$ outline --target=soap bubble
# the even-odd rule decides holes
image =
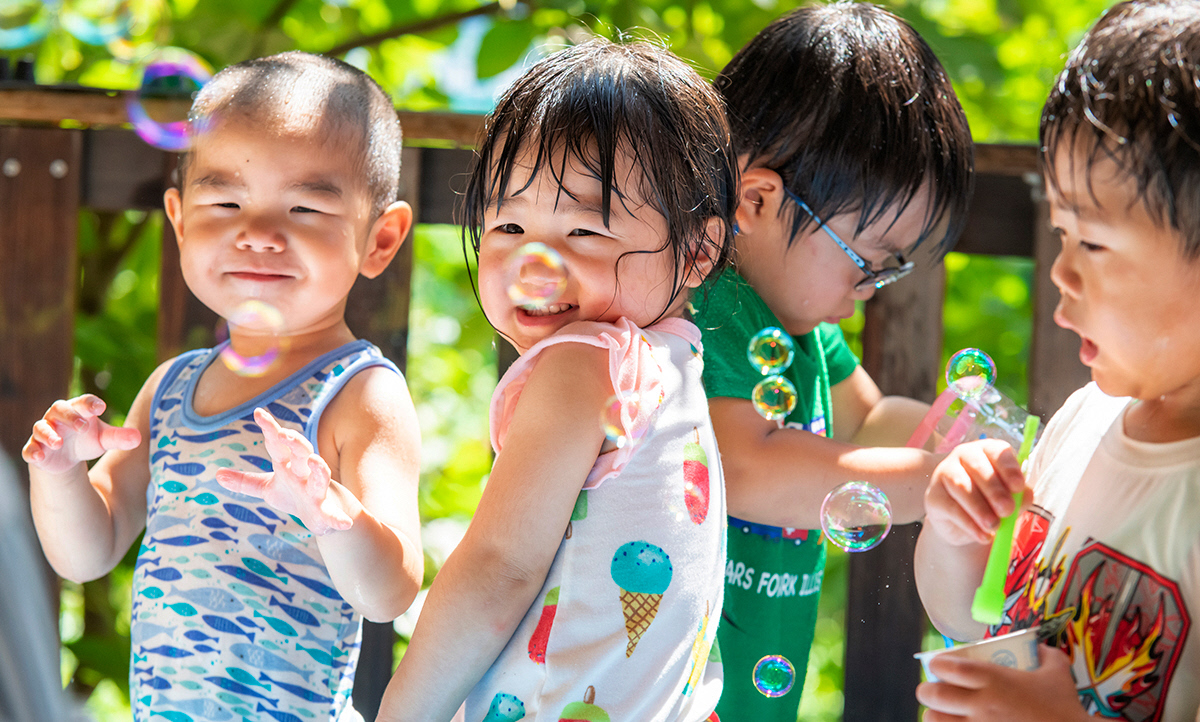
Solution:
[[[787,369],[792,362],[794,354],[794,344],[789,334],[776,327],[768,327],[759,332],[750,340],[747,352],[751,365],[765,375],[781,373]]]
[[[107,46],[126,40],[133,24],[129,6],[129,0],[65,0],[60,16],[60,25],[77,39],[86,44],[97,46]]]
[[[169,151],[185,151],[190,144],[189,122],[184,118],[166,118],[161,106],[170,99],[191,98],[212,76],[211,68],[202,60],[188,51],[176,48],[165,48],[153,54],[145,68],[140,88],[137,92],[126,94],[126,108],[128,117],[139,137],[152,146]]]
[[[557,251],[539,242],[531,242],[522,246],[513,253],[508,262],[509,280],[507,286],[508,294],[513,303],[521,306],[544,307],[557,301],[565,289],[567,274],[563,259]]]
[[[273,306],[258,300],[248,300],[239,305],[230,316],[228,323],[232,328],[242,328],[270,338],[270,344],[262,354],[251,356],[242,355],[234,350],[232,344],[225,346],[220,353],[220,358],[231,371],[245,377],[259,377],[267,374],[278,360],[282,351],[286,350],[281,340],[284,329],[283,315]]]
[[[782,376],[774,375],[764,379],[755,386],[752,393],[752,400],[758,413],[766,419],[775,421],[785,418],[796,406],[798,397],[797,392],[793,384]]]
[[[753,672],[753,682],[756,689],[765,696],[772,698],[784,696],[792,689],[795,681],[795,669],[791,662],[781,655],[768,655],[760,659],[755,666]]]
[[[640,405],[640,396],[635,392],[627,392],[620,394],[615,394],[607,399],[601,414],[601,426],[608,440],[612,441],[618,448],[622,448],[629,442],[633,429],[633,424],[639,413]]]
[[[825,498],[821,507],[821,526],[829,540],[847,552],[859,552],[871,549],[883,541],[891,527],[891,506],[884,492],[874,485],[863,481],[851,481],[832,490]]]
[[[42,40],[50,31],[54,16],[58,8],[57,0],[46,1],[40,0],[0,0],[0,49],[7,50],[27,47]]]
[[[982,350],[974,348],[966,348],[954,354],[947,364],[946,375],[947,385],[962,398],[976,398],[983,394],[985,390],[993,385],[996,379],[996,367],[994,361]]]

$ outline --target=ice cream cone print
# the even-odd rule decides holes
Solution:
[[[611,567],[612,578],[619,588],[628,641],[626,655],[630,657],[657,614],[663,595],[670,583],[673,571],[669,557],[663,549],[644,541],[633,541],[623,545],[615,552]]]
[[[684,489],[685,502],[692,521],[696,524],[702,524],[707,516],[709,505],[709,473],[706,454],[699,442],[699,436],[698,429],[694,429],[695,440],[687,442],[685,446],[685,459],[683,463]]]
[[[544,664],[549,637],[555,616],[561,587],[555,587],[548,591],[544,599],[542,611],[539,621],[530,639],[528,647],[528,652],[531,660],[539,664]]]
[[[525,707],[522,701],[513,695],[498,692],[492,699],[488,713],[482,722],[517,722],[525,717]]]
[[[567,705],[560,716],[559,722],[610,722],[610,717],[603,709],[593,704],[595,693],[594,687],[589,686],[585,693],[583,702],[574,702]]]

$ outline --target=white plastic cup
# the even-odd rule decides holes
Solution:
[[[913,656],[921,661],[927,680],[933,682],[940,681],[930,670],[929,663],[933,658],[942,655],[981,660],[1006,667],[1028,671],[1036,670],[1039,666],[1038,647],[1038,627],[1027,629],[975,642],[944,649],[918,653]]]

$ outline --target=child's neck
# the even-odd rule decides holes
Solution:
[[[212,416],[236,407],[259,396],[324,354],[354,340],[354,336],[342,320],[326,328],[279,336],[270,336],[233,332],[230,338],[230,347],[242,359],[260,358],[267,354],[277,354],[264,373],[256,376],[236,371],[219,359],[206,368],[197,383],[193,406],[195,412],[202,416]]]
[[[1142,400],[1130,406],[1124,415],[1123,424],[1126,436],[1137,441],[1156,443],[1164,443],[1192,438],[1200,436],[1200,401],[1191,394],[1174,393],[1157,398]]]

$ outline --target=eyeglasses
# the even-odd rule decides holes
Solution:
[[[805,202],[785,186],[784,190],[788,197],[798,205],[804,212],[808,213],[817,224],[846,254],[867,277],[854,286],[854,290],[862,291],[872,287],[878,289],[895,282],[908,275],[914,270],[915,264],[911,261],[906,261],[900,253],[892,254],[898,265],[879,269],[873,269],[870,263],[855,252],[819,218]]]

